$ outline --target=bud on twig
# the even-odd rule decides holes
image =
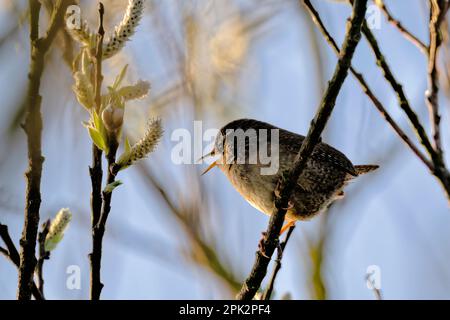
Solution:
[[[124,115],[124,110],[125,109],[121,108],[114,107],[110,105],[102,111],[102,119],[104,124],[108,131],[112,132],[116,132],[117,131],[122,127]]]
[[[62,208],[57,214],[55,218],[51,223],[50,228],[45,240],[45,251],[51,251],[55,249],[57,245],[62,239],[64,235],[64,232],[68,225],[72,217],[71,211],[67,208]]]

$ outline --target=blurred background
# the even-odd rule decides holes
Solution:
[[[144,79],[151,82],[152,88],[148,97],[126,107],[125,131],[132,141],[139,139],[150,116],[163,119],[165,137],[150,158],[118,175],[125,184],[115,190],[104,242],[102,269],[103,299],[214,299],[233,298],[251,268],[262,231],[266,229],[268,218],[245,202],[217,168],[201,178],[205,165],[176,165],[171,160],[172,149],[178,142],[171,139],[172,130],[183,128],[193,133],[193,120],[201,120],[204,129],[221,127],[229,121],[243,117],[255,118],[305,135],[325,87],[335,67],[336,57],[302,6],[296,0],[147,0],[144,17],[131,41],[120,54],[105,62],[105,82],[110,84],[125,63],[130,65],[125,83]],[[450,299],[450,213],[444,192],[437,181],[393,132],[350,74],[338,98],[336,107],[322,139],[342,151],[356,164],[380,164],[378,172],[360,178],[347,188],[345,199],[334,204],[327,213],[308,222],[298,223],[285,251],[282,268],[275,284],[274,299],[374,299],[375,295],[366,285],[366,271],[372,266],[378,266],[381,273],[381,291],[384,299]],[[41,221],[53,217],[60,208],[69,206],[74,216],[63,240],[45,264],[45,296],[50,299],[89,299],[90,208],[89,203],[91,186],[88,171],[91,160],[91,143],[83,123],[89,116],[76,100],[71,88],[73,84],[71,62],[78,49],[67,34],[60,33],[48,55],[42,85],[44,125],[43,140],[44,165],[42,183]],[[8,226],[17,247],[23,224],[25,181],[23,174],[27,165],[25,136],[19,125],[22,121],[29,60],[27,1],[0,0],[0,94],[2,98],[0,124],[0,221]],[[427,58],[381,16],[381,27],[373,30],[394,72],[429,132],[428,112],[425,103]],[[409,135],[413,135],[391,89],[386,83],[366,43],[362,38],[352,63],[363,73],[376,94]],[[423,42],[428,43],[428,2],[418,0],[402,1],[386,0],[386,4],[398,19]],[[342,42],[351,6],[337,1],[311,1],[338,43]],[[15,299],[18,271],[9,261],[0,256],[0,299]],[[440,95],[444,151],[449,164],[449,105],[450,89],[446,81],[447,70],[443,69]],[[105,0],[107,34],[120,21],[127,4],[126,0]],[[70,290],[66,288],[67,268],[73,264],[81,269],[81,290]],[[96,1],[80,1],[83,18],[94,28],[97,24]],[[47,21],[52,0],[43,0],[41,21]],[[447,49],[441,52],[443,62],[450,61]]]

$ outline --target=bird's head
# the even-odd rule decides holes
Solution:
[[[202,176],[216,166],[223,170],[241,159],[248,159],[249,145],[258,146],[258,135],[260,129],[271,129],[275,127],[267,123],[251,119],[238,119],[227,124],[220,129],[216,136],[213,150],[201,158],[202,159],[209,157],[218,157],[202,174]]]

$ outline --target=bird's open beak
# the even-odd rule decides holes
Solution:
[[[213,149],[211,152],[206,154],[207,155],[204,155],[200,158],[196,161],[199,162],[203,160],[208,157],[214,156],[215,153]]]
[[[205,174],[217,165],[217,160],[215,161],[209,165],[209,166],[201,175],[203,176]],[[215,153],[213,149],[211,152],[201,157],[198,161],[200,161],[208,157],[214,156]]]
[[[205,174],[217,165],[217,160],[215,161],[209,165],[209,166],[201,175],[203,176]]]

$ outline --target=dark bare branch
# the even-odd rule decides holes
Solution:
[[[25,104],[26,106],[25,121],[23,128],[27,136],[28,158],[29,165],[25,174],[27,182],[25,212],[24,225],[22,235],[20,242],[20,265],[17,297],[21,300],[30,300],[33,281],[33,276],[36,264],[36,260],[35,256],[41,198],[40,188],[41,182],[42,165],[44,161],[42,154],[42,143],[41,139],[43,122],[42,124],[40,87],[42,74],[44,69],[44,58],[49,48],[55,37],[58,24],[62,19],[68,6],[72,1],[66,0],[58,0],[47,34],[44,38],[39,38],[39,16],[41,5],[39,0],[29,0],[30,24],[30,44],[31,48],[29,73],[28,75],[29,81]]]
[[[90,295],[92,300],[99,300],[103,285],[101,282],[100,268],[101,270],[101,254],[102,250],[101,243],[98,232],[96,228],[101,215],[102,205],[102,179],[103,175],[102,162],[102,151],[94,144],[92,145],[93,155],[93,162],[90,169],[90,173],[92,188],[91,198],[92,242],[93,247],[92,252],[89,256],[91,267],[91,281],[90,286],[91,290]],[[103,27],[104,7],[102,3],[99,3],[99,26],[97,36],[97,45],[95,55],[95,96],[96,110],[99,115],[101,106],[101,86],[103,81],[102,68],[103,42],[105,32]]]
[[[4,248],[0,248],[0,253],[2,254],[14,264],[19,271],[20,263],[20,256],[9,234],[8,227],[0,223],[0,237],[6,245],[7,249]],[[33,280],[31,291],[36,300],[44,300],[39,291],[36,285]]]
[[[282,180],[279,185],[279,191],[274,193],[281,195],[275,199],[275,203],[277,210],[272,214],[263,244],[265,252],[257,251],[256,258],[252,270],[245,281],[237,298],[243,300],[249,300],[253,298],[260,286],[266,274],[270,259],[277,245],[280,232],[286,214],[286,210],[293,189],[300,175],[306,166],[307,160],[310,155],[313,151],[316,144],[320,141],[320,137],[335,106],[336,99],[347,76],[356,47],[361,37],[361,28],[364,18],[367,4],[367,0],[355,0],[352,15],[348,25],[344,42],[342,47],[342,51],[333,76],[329,83],[320,105],[317,113],[311,124],[309,131],[297,155],[292,168]]]
[[[416,146],[395,121],[381,102],[375,95],[362,74],[352,66],[350,70],[360,85],[363,91],[368,97],[383,117],[400,138],[431,171],[435,171],[433,165],[421,151]],[[309,1],[302,1],[305,7],[327,42],[328,42],[338,56],[340,53],[340,48],[325,26],[318,13]]]

